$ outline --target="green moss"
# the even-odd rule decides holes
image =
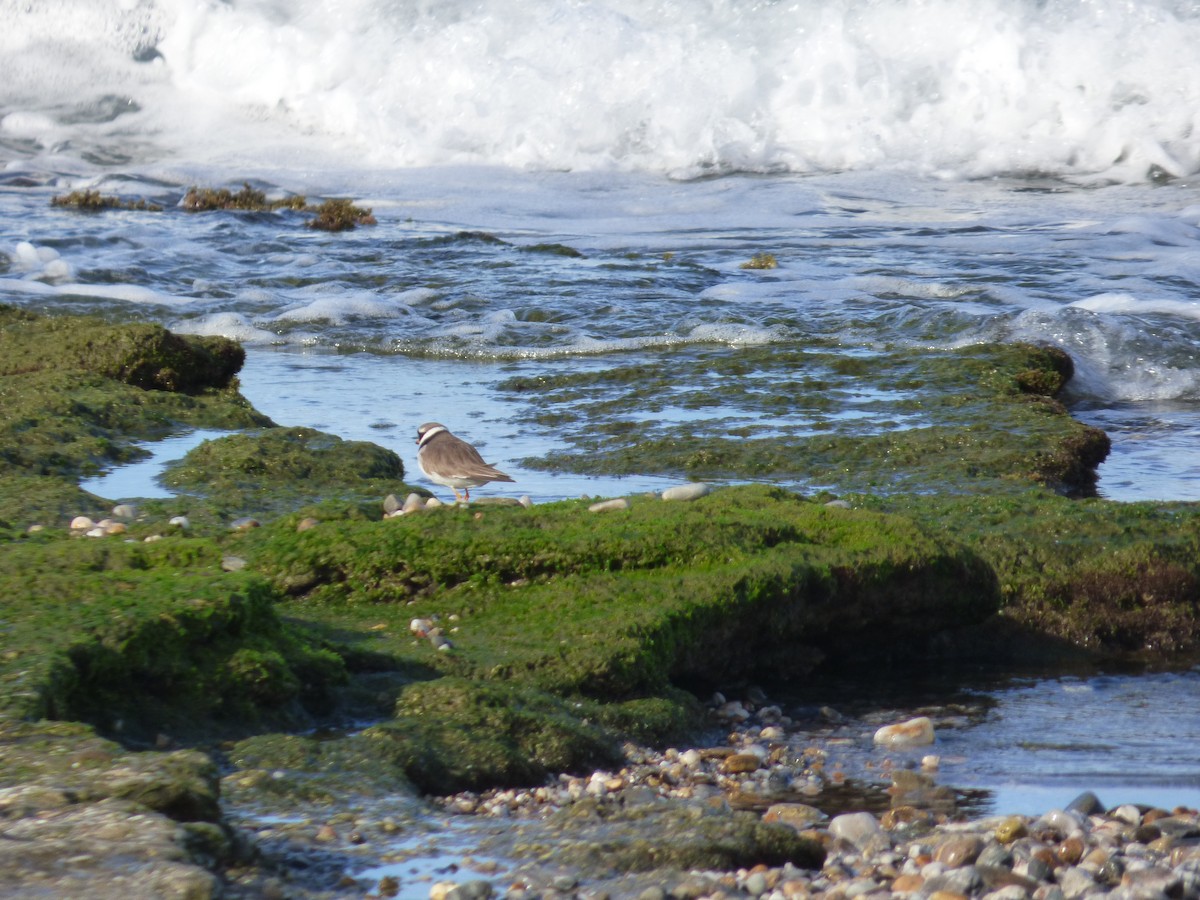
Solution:
[[[763,823],[755,813],[733,812],[721,804],[671,804],[659,800],[619,807],[584,800],[550,817],[551,830],[559,819],[569,821],[573,840],[552,846],[534,841],[526,845],[529,854],[595,874],[653,871],[658,869],[728,871],[760,864],[779,866],[789,863],[805,869],[819,869],[823,864],[826,852],[814,839],[800,836],[789,826]]]
[[[953,538],[974,549],[996,574],[1004,601],[1003,616],[1027,631],[1057,637],[1077,647],[1104,654],[1140,653],[1175,654],[1195,651],[1200,645],[1200,505],[1183,503],[1115,503],[1097,500],[1074,501],[1043,491],[1033,490],[1001,496],[953,497],[935,495],[899,498],[861,498],[865,505],[902,512],[924,523],[931,532]]]
[[[180,539],[149,544],[79,539],[12,545],[1,555],[0,593],[8,599],[0,616],[6,636],[6,652],[0,660],[0,711],[11,715],[76,719],[131,736],[152,735],[159,730],[193,733],[207,723],[304,722],[327,702],[329,688],[345,676],[339,657],[309,643],[279,621],[274,610],[275,594],[266,583],[251,575],[222,572],[219,551],[211,542]]]
[[[261,431],[232,435],[202,443],[165,471],[162,479],[168,486],[207,497],[227,511],[291,510],[334,493],[344,497],[371,497],[378,511],[382,496],[403,489],[404,465],[395,453],[368,442],[345,441],[332,435],[305,428],[274,428]]]
[[[375,523],[337,522],[320,534],[271,527],[247,537],[243,550],[274,583],[303,597],[297,613],[354,632],[359,650],[386,653],[410,663],[469,678],[516,681],[564,696],[580,694],[609,700],[661,695],[672,679],[718,680],[765,668],[777,676],[808,671],[839,641],[894,644],[899,636],[982,619],[999,603],[991,576],[966,551],[930,540],[907,519],[824,508],[773,488],[751,486],[725,489],[688,505],[641,499],[620,516],[596,517],[575,502],[488,510],[480,517],[455,509]],[[458,615],[452,653],[437,653],[428,642],[411,642],[406,623],[416,615]]]
[[[392,720],[366,730],[363,735],[383,749],[423,791],[441,794],[500,785],[525,785],[539,783],[555,772],[582,772],[620,762],[620,753],[612,734],[586,722],[568,702],[535,690],[510,685],[485,683],[456,678],[443,678],[412,685],[401,694]]]
[[[1070,376],[1070,361],[1060,350],[1022,345],[978,345],[950,351],[906,350],[856,358],[811,347],[773,345],[759,349],[685,348],[647,362],[595,371],[510,378],[500,389],[532,397],[528,427],[552,427],[569,449],[522,461],[525,466],[597,474],[661,474],[706,479],[764,479],[821,485],[838,491],[907,492],[938,491],[973,492],[1010,491],[1036,482],[1082,496],[1094,491],[1096,467],[1109,451],[1105,434],[1072,419],[1054,397]]]

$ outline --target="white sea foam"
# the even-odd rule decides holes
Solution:
[[[715,170],[810,171],[884,168],[955,177],[1027,172],[1140,181],[1152,167],[1177,176],[1200,169],[1200,7],[1180,0],[937,0],[904,4],[856,0],[576,0],[570,2],[375,0],[240,0],[236,2],[133,0],[110,4],[0,0],[0,132],[39,143],[46,155],[68,157],[90,142],[152,157],[172,148],[178,160],[301,165],[316,158],[387,167],[465,162],[556,169],[639,169],[689,176]]]
[[[172,330],[181,333],[198,335],[221,336],[247,343],[270,344],[278,341],[277,335],[256,325],[243,314],[232,312],[223,312],[206,315],[195,319],[180,320],[171,324]]]

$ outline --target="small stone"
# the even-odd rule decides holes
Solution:
[[[711,492],[711,487],[707,484],[700,482],[674,486],[663,491],[661,496],[664,501],[689,501],[705,496]]]
[[[1078,813],[1084,816],[1096,815],[1104,811],[1104,807],[1094,792],[1090,791],[1085,791],[1079,795],[1066,806],[1066,811]]]
[[[106,534],[121,534],[127,532],[127,526],[121,522],[112,522],[105,527]]]
[[[825,503],[826,508],[847,509],[851,509],[852,507],[848,501],[841,499],[835,499]]]
[[[899,723],[881,727],[874,734],[874,743],[892,747],[915,746],[930,744],[934,742],[934,729],[930,718],[921,716]]]
[[[763,816],[763,822],[785,824],[790,826],[797,831],[803,831],[824,820],[828,817],[821,810],[806,804],[790,802],[774,804],[767,808]]]
[[[983,849],[984,843],[982,839],[976,835],[964,835],[953,837],[945,841],[937,847],[934,856],[935,861],[941,862],[949,868],[957,868],[975,861]]]
[[[433,621],[427,618],[415,618],[410,621],[410,632],[419,637],[426,637],[435,627]]]
[[[760,896],[767,891],[767,883],[766,876],[761,872],[755,872],[748,876],[744,883],[744,890],[752,896]]]
[[[401,509],[401,504],[397,497],[393,494],[389,494],[383,501],[383,507],[385,514],[390,514],[396,512]]]
[[[1004,844],[1008,844],[1022,837],[1027,836],[1028,832],[1025,822],[1022,818],[1013,816],[1005,819],[995,828],[994,834],[997,840]]]
[[[518,500],[518,502],[522,507],[526,508],[530,508],[534,505],[529,495],[522,495]]]
[[[92,529],[96,523],[89,517],[80,515],[73,518],[70,524],[70,529],[74,531],[86,531]]]
[[[30,525],[26,530],[26,534],[33,534],[38,533],[46,529],[44,525],[35,523]]]
[[[108,532],[104,527],[94,526],[84,533],[88,537],[98,538],[107,536]]]
[[[719,718],[736,722],[743,722],[749,719],[751,714],[743,705],[740,701],[730,701],[721,705],[715,712]]]
[[[1112,817],[1124,822],[1135,827],[1140,826],[1142,819],[1141,811],[1135,806],[1131,804],[1125,804],[1118,807],[1111,813]]]
[[[721,771],[726,774],[743,774],[756,771],[762,767],[762,761],[759,756],[753,753],[738,753],[727,757],[721,764]]]
[[[138,513],[138,508],[132,504],[118,504],[112,510],[112,516],[119,518],[132,519],[137,517]]]
[[[314,836],[314,839],[321,842],[331,842],[337,840],[337,834],[335,830],[332,826],[325,824],[320,827]]]
[[[446,505],[444,502],[436,497],[431,497],[426,500],[425,507],[427,509],[431,509],[440,508]]]
[[[874,816],[867,812],[840,814],[830,821],[828,828],[830,834],[847,842],[863,853],[875,852],[890,848],[890,840]]]
[[[186,529],[190,526],[190,522],[187,516],[179,515],[171,518],[168,523],[171,526],[177,527],[182,529]]]
[[[425,507],[425,498],[418,494],[410,492],[407,496],[401,509],[401,513],[408,514],[424,511]]]
[[[638,894],[637,900],[666,900],[667,894],[663,888],[658,886],[653,886],[645,889]]]
[[[627,498],[621,497],[606,500],[591,504],[588,508],[588,511],[593,513],[628,509],[630,505]]]
[[[457,883],[449,881],[435,882],[430,888],[429,896],[430,900],[445,900],[451,891],[457,887]]]
[[[893,893],[912,893],[920,890],[924,884],[924,878],[918,874],[903,874],[897,877],[891,885],[891,889]]]
[[[235,556],[230,555],[222,557],[221,565],[223,570],[227,572],[235,572],[240,571],[245,568],[247,564],[245,559]]]
[[[142,541],[147,543],[159,541],[163,539],[163,536],[160,534],[153,534],[146,536]]]
[[[297,525],[297,532],[302,532],[313,529],[319,524],[319,520],[311,516],[302,518]]]
[[[230,529],[234,531],[248,531],[261,526],[260,523],[252,517],[240,517],[229,524]]]
[[[1064,896],[1069,899],[1082,896],[1095,889],[1095,880],[1091,873],[1078,867],[1071,866],[1057,874],[1057,882]]]

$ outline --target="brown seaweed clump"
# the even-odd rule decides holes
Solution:
[[[192,185],[186,193],[181,204],[185,210],[196,212],[220,210],[232,210],[268,212],[284,209],[304,210],[308,208],[305,197],[301,195],[275,200],[268,201],[264,192],[244,183],[242,189],[235,193],[226,188],[200,188]]]
[[[742,264],[739,268],[753,270],[766,270],[778,268],[778,263],[774,254],[763,252],[755,254],[749,261]]]
[[[164,207],[144,200],[125,200],[113,195],[104,195],[96,190],[77,190],[64,195],[57,195],[52,198],[51,205],[55,207],[71,207],[84,211],[99,211],[107,209],[117,209],[161,212]]]
[[[324,202],[316,210],[316,218],[309,221],[308,227],[331,232],[350,230],[359,225],[374,225],[378,223],[373,215],[371,209],[354,206],[348,199],[332,199]]]

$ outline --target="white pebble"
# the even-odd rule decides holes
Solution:
[[[933,725],[929,717],[917,717],[904,722],[883,726],[874,733],[874,743],[894,747],[932,744],[935,738]]]
[[[169,525],[178,527],[184,529],[188,528],[190,524],[188,517],[180,515],[171,518],[168,523]]]
[[[661,496],[664,501],[690,501],[705,496],[711,492],[711,487],[705,483],[691,483],[683,485],[678,485],[664,490]]]
[[[112,516],[119,518],[132,519],[137,517],[138,513],[138,508],[132,504],[119,504],[112,509]]]
[[[627,498],[622,497],[602,501],[589,505],[589,512],[599,512],[628,509],[630,505]]]
[[[70,526],[71,530],[76,530],[85,531],[94,527],[96,523],[89,517],[80,515],[72,519]]]
[[[425,510],[425,501],[423,497],[415,493],[409,493],[405,500],[401,512],[408,514]]]
[[[522,495],[518,501],[520,505],[526,508],[530,508],[534,505],[529,495]]]

